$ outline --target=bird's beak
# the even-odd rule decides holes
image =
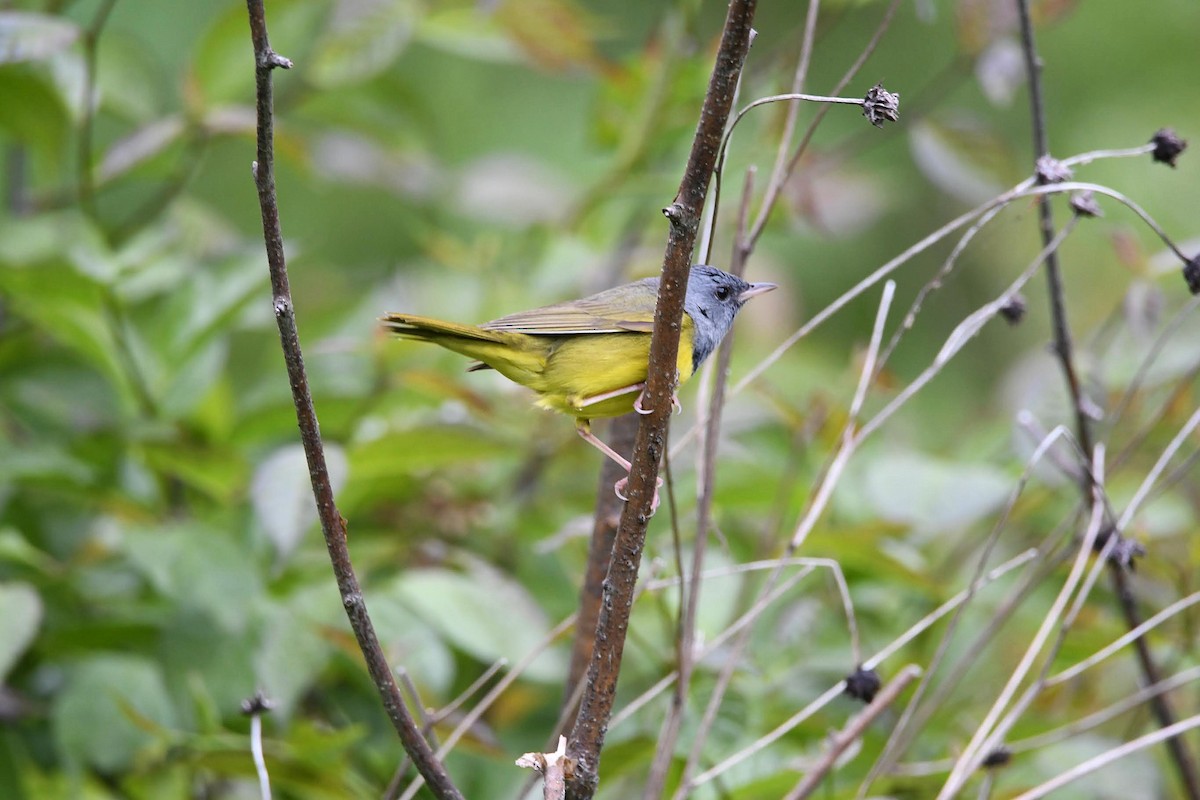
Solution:
[[[738,297],[739,303],[743,303],[755,296],[769,292],[777,288],[777,284],[767,282],[751,283],[749,288],[740,293]]]

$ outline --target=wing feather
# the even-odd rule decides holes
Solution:
[[[649,332],[652,328],[659,278],[648,278],[624,286],[616,287],[582,299],[512,314],[481,325],[484,330],[524,333],[531,335],[565,335],[626,332],[630,331]]]

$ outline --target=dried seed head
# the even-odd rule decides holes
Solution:
[[[1200,255],[1197,255],[1187,262],[1183,268],[1182,273],[1190,292],[1194,295],[1200,294]]]
[[[1073,194],[1070,200],[1070,206],[1077,216],[1084,217],[1100,217],[1104,214],[1095,199],[1094,194],[1091,190],[1078,192]]]
[[[868,670],[859,665],[856,670],[845,678],[846,686],[843,692],[849,696],[867,703],[872,701],[881,687],[882,682],[877,672],[873,670]]]
[[[898,114],[899,94],[886,91],[881,84],[876,84],[866,95],[863,101],[863,114],[875,127],[882,127],[884,122],[898,122]]]
[[[1187,148],[1187,141],[1181,138],[1171,128],[1163,128],[1156,132],[1150,142],[1155,145],[1151,155],[1155,162],[1169,164],[1173,169],[1176,165],[1176,159]]]
[[[1036,161],[1036,176],[1042,184],[1050,184],[1063,182],[1069,180],[1073,175],[1073,171],[1060,161],[1048,155],[1044,155]]]
[[[999,310],[1000,315],[1011,325],[1017,325],[1023,318],[1027,309],[1027,302],[1023,295],[1017,293],[1010,296],[1004,304]]]

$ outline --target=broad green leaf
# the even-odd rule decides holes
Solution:
[[[96,182],[105,183],[113,180],[132,170],[163,152],[169,147],[179,141],[186,128],[183,118],[176,116],[169,116],[152,122],[136,130],[114,143],[104,154],[96,170]]]
[[[246,7],[232,3],[210,28],[199,38],[190,68],[190,80],[199,90],[205,107],[254,97],[255,69],[253,53],[247,27]],[[311,40],[315,29],[327,12],[328,2],[324,0],[272,0],[268,9],[271,44],[277,52],[303,64],[303,53],[294,51],[290,48]]]
[[[24,66],[0,66],[0,95],[5,99],[0,104],[0,131],[5,131],[16,141],[24,143],[56,169],[63,169],[62,160],[71,129],[69,109],[53,80],[41,72]]]
[[[152,442],[141,445],[140,454],[147,464],[220,502],[230,502],[243,491],[248,468],[239,453],[229,448],[219,447],[190,446],[176,442]]]
[[[926,119],[915,123],[908,130],[910,150],[914,161],[928,180],[944,191],[965,202],[974,204],[993,197],[1014,181],[1016,171],[1010,144],[981,122],[971,119],[957,119],[944,122]]]
[[[964,464],[938,460],[917,453],[897,452],[878,455],[867,464],[863,478],[863,497],[880,517],[886,520],[911,527],[922,533],[946,531],[966,526],[997,510],[1010,494],[1014,484],[1013,479],[1000,470],[984,464]]]
[[[511,453],[512,447],[486,431],[466,425],[431,425],[393,433],[351,447],[348,454],[352,481],[397,477],[415,471],[421,471],[505,455]]]
[[[366,2],[341,0],[335,3],[331,19],[317,43],[312,61],[310,77],[317,85],[328,88],[348,85],[372,78],[388,68],[402,52],[411,35],[417,14],[414,0],[370,0]]]
[[[273,545],[280,560],[285,562],[296,549],[305,533],[317,522],[317,511],[312,489],[311,477],[303,447],[299,444],[292,444],[279,449],[265,458],[255,471],[251,486],[251,499],[259,524]],[[326,466],[336,496],[346,481],[347,461],[344,452],[339,446],[331,443],[325,445]]]
[[[12,668],[31,643],[40,627],[43,615],[43,604],[37,589],[24,582],[0,583],[0,685],[4,682]]]
[[[122,537],[123,548],[133,564],[158,592],[183,607],[206,613],[226,630],[235,633],[243,630],[251,614],[251,607],[262,591],[261,580],[257,569],[242,543],[237,542],[227,531],[198,524],[181,524],[170,526],[125,530]]]
[[[175,725],[175,712],[170,703],[161,672],[156,664],[141,657],[111,654],[99,654],[85,660],[70,672],[66,687],[56,700],[52,713],[55,737],[62,753],[69,761],[108,772],[118,772],[129,768],[138,754],[155,743],[165,747],[165,732]]]
[[[261,607],[262,640],[254,659],[257,682],[277,706],[278,713],[285,719],[291,715],[296,705],[326,667],[335,649],[328,634],[330,628],[345,627],[345,617],[334,584],[302,588],[279,598],[272,598]]]
[[[543,613],[526,591],[510,577],[478,564],[465,573],[441,569],[415,570],[397,579],[393,595],[453,644],[485,663],[492,663],[503,658],[513,665],[545,645],[549,626]],[[530,680],[551,682],[562,679],[564,664],[560,650],[547,649],[534,661],[524,675]]]
[[[93,469],[58,446],[49,442],[38,442],[18,447],[6,445],[0,449],[0,485],[14,482],[37,481],[79,485],[88,483],[95,478]]]
[[[367,604],[378,636],[390,663],[395,668],[404,668],[418,686],[443,697],[452,689],[456,675],[455,657],[447,643],[440,635],[436,627],[428,625],[398,598],[399,582],[394,582],[381,588],[367,591]]]
[[[508,63],[519,61],[521,54],[519,48],[491,19],[489,15],[481,14],[477,8],[469,7],[432,8],[429,13],[422,16],[416,35],[422,43],[439,48],[460,57],[475,60]]]
[[[75,42],[80,36],[80,29],[72,22],[61,17],[28,12],[0,10],[0,64],[18,63],[43,60],[64,50]]]
[[[0,533],[0,563],[19,564],[36,570],[44,574],[51,574],[59,570],[59,565],[53,558],[43,551],[35,547],[18,531],[11,528],[1,528]]]

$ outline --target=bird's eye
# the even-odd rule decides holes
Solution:
[[[729,298],[730,294],[730,289],[725,286],[719,286],[715,291],[715,296],[717,300],[723,302]]]

